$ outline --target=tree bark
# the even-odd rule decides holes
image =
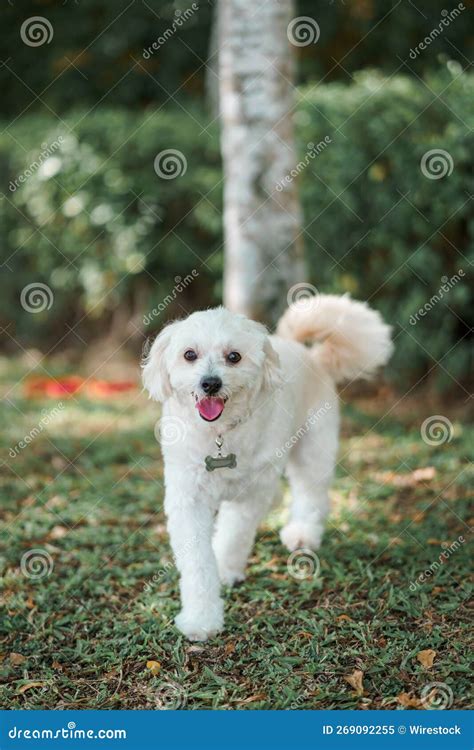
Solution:
[[[292,117],[294,68],[293,49],[287,37],[287,25],[294,16],[291,0],[272,0],[261,5],[253,0],[219,0],[219,55],[221,142],[224,170],[224,237],[225,241],[224,304],[230,309],[273,324],[285,306],[289,287],[305,278],[301,239],[298,235],[302,224],[295,180],[287,180],[282,190],[280,181],[296,166]]]

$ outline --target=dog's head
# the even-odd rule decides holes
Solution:
[[[281,381],[278,356],[271,345],[265,326],[220,307],[194,313],[187,318],[170,324],[164,328],[155,340],[143,364],[143,383],[152,398],[163,402],[173,395],[184,407],[188,407],[196,418],[209,422],[235,422],[245,417],[255,396],[264,390],[273,390]]]

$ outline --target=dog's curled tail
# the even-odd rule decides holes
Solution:
[[[370,378],[378,367],[387,363],[393,350],[391,338],[391,327],[385,324],[380,314],[365,303],[353,300],[347,295],[317,295],[296,302],[289,306],[278,323],[277,335],[311,345],[311,351],[336,383],[349,379]]]

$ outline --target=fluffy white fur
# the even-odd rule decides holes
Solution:
[[[176,620],[177,627],[191,640],[205,640],[220,631],[224,625],[223,602],[220,595],[220,584],[231,585],[244,580],[246,565],[259,523],[280,495],[280,478],[283,473],[288,477],[292,495],[291,516],[280,537],[290,552],[301,547],[318,549],[329,507],[328,489],[333,475],[338,446],[338,407],[335,382],[369,376],[388,360],[391,353],[390,329],[368,305],[343,297],[322,295],[290,306],[281,319],[275,336],[269,336],[264,326],[220,307],[195,313],[164,328],[154,342],[143,366],[143,382],[151,397],[162,402],[163,435],[171,424],[176,432],[174,439],[161,438],[165,467],[165,507],[171,543],[179,572],[182,609]],[[226,399],[224,411],[216,422],[203,421],[195,404],[205,396],[200,381],[209,375],[221,377],[222,388],[218,396]],[[221,434],[224,440],[223,454],[236,453],[237,467],[206,471],[205,456],[216,454],[215,438]],[[225,358],[230,351],[240,352],[241,361],[231,365]],[[199,357],[191,363],[183,354],[191,348]]]

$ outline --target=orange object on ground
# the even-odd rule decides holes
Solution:
[[[132,381],[110,381],[95,379],[89,379],[74,375],[56,378],[40,377],[32,377],[26,380],[24,387],[24,393],[27,398],[43,397],[58,398],[71,396],[79,392],[83,395],[93,398],[105,398],[118,395],[136,389],[136,384]]]

